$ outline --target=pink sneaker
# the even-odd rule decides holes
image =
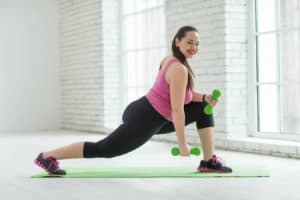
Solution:
[[[197,169],[198,172],[215,173],[231,173],[232,171],[233,170],[229,167],[225,166],[225,161],[221,158],[216,156],[216,155],[212,155],[214,156],[207,161],[201,160],[199,167]]]
[[[59,164],[57,160],[55,158],[51,157],[43,158],[43,153],[40,153],[36,159],[34,161],[35,164],[40,167],[44,169],[49,175],[54,176],[62,176],[66,175],[66,171],[63,170],[59,168]]]

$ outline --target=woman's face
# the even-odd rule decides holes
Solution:
[[[180,48],[179,49],[183,55],[187,58],[192,58],[192,56],[196,54],[198,51],[199,39],[199,35],[197,32],[193,31],[189,31],[188,33],[187,31],[185,37],[181,38],[180,41],[177,37],[176,40],[176,46]]]

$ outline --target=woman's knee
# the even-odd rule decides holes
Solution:
[[[112,148],[114,147],[110,147],[106,145],[101,141],[97,142],[85,142],[84,146],[84,150],[83,154],[85,158],[112,158],[121,155],[122,153],[115,151],[117,150]]]
[[[196,121],[196,125],[197,129],[200,129],[210,127],[214,127],[214,120],[213,115],[203,115],[198,119]]]

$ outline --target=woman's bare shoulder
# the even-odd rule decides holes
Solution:
[[[171,55],[167,55],[169,56],[165,56],[162,60],[160,64],[161,67],[165,67],[163,66],[171,60],[174,59],[178,60],[178,59]],[[172,65],[177,64],[177,65],[181,65],[182,64],[178,61],[179,62],[172,63]]]
[[[178,61],[179,62],[175,62],[171,64],[168,68],[166,72],[166,80],[168,84],[170,84],[171,78],[171,77],[175,79],[181,78],[185,78],[186,77],[188,72],[187,71],[186,67],[181,63]]]
[[[163,66],[167,60],[171,59],[171,56],[165,56],[161,61],[160,66]]]

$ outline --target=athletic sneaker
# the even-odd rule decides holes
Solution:
[[[232,169],[226,166],[223,165],[225,165],[225,161],[221,158],[216,156],[217,155],[212,155],[214,156],[207,161],[201,160],[199,167],[197,169],[198,172],[215,173],[228,173],[232,172]]]
[[[45,170],[49,175],[54,176],[62,176],[66,175],[66,172],[63,170],[59,168],[59,162],[53,157],[51,157],[43,158],[43,154],[41,152],[35,160],[34,163]]]

